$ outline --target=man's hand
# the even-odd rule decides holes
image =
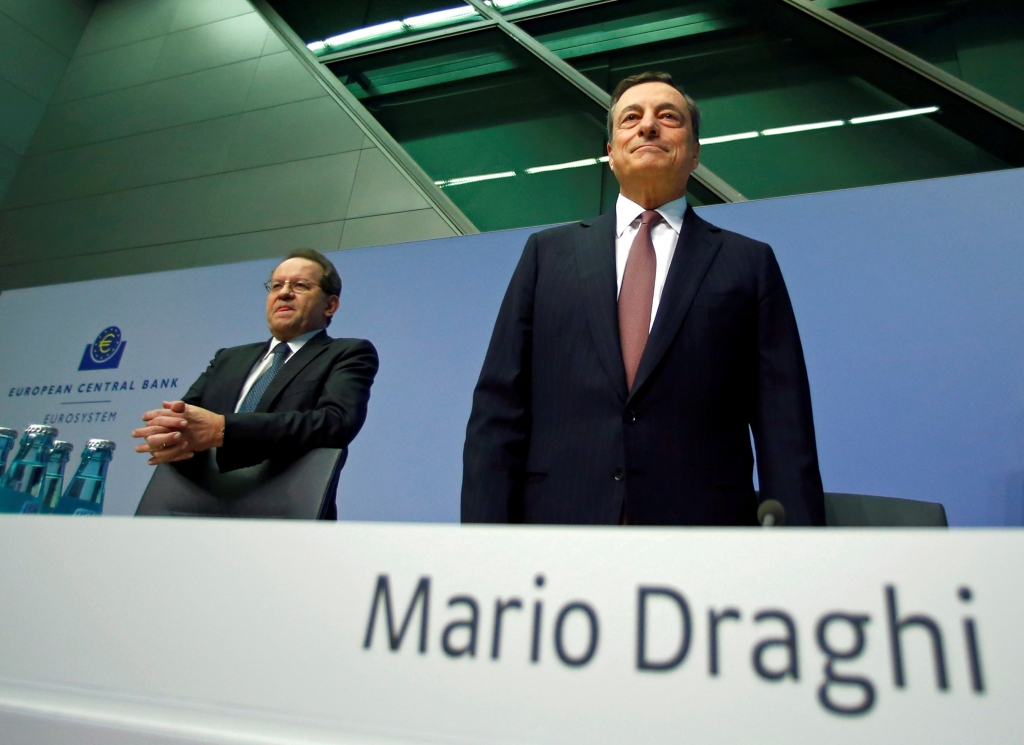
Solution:
[[[153,454],[147,464],[154,465],[183,460],[193,457],[194,453],[223,445],[224,417],[199,407],[188,405],[181,401],[163,401],[163,408],[149,411],[142,416],[146,426],[133,430],[131,436],[145,439],[145,443],[135,446],[136,452]]]

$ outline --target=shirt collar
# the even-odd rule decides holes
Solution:
[[[645,209],[620,193],[616,203],[616,236],[621,237],[627,228],[643,213]],[[656,210],[677,235],[680,233],[687,206],[684,196],[660,206]]]
[[[307,341],[323,331],[323,329],[317,329],[294,338],[287,343],[291,350],[291,354],[298,352]],[[267,354],[272,353],[276,346],[282,342],[272,336]]]

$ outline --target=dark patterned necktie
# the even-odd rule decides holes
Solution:
[[[292,351],[287,343],[282,342],[275,347],[273,351],[274,359],[270,368],[259,377],[251,387],[238,411],[239,413],[255,411],[263,395],[290,355]]]
[[[639,364],[649,335],[657,262],[651,235],[651,228],[664,218],[655,210],[647,210],[641,214],[641,225],[632,243],[624,271],[618,301],[618,315],[621,347],[628,389],[632,388]]]

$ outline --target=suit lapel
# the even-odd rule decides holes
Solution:
[[[300,350],[290,357],[274,378],[261,398],[255,412],[268,412],[281,393],[300,371],[327,348],[332,338],[323,331],[307,341]]]
[[[695,214],[692,207],[688,207],[664,287],[656,318],[642,356],[628,401],[632,399],[659,363],[675,337],[691,306],[698,289],[721,246],[721,238],[715,229]]]
[[[619,335],[617,308],[617,288],[615,254],[615,212],[611,211],[594,220],[582,222],[583,229],[577,232],[575,242],[576,255],[585,308],[600,360],[610,377],[620,398],[626,400],[626,382]]]

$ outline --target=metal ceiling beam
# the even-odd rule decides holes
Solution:
[[[472,21],[430,31],[392,38],[351,48],[333,53],[318,55],[318,59],[325,64],[337,61],[418,44],[441,37],[448,37],[472,32],[496,26],[497,22],[490,17],[483,20]],[[513,22],[549,16],[581,8],[617,2],[619,0],[568,0],[552,6],[516,11],[501,17]]]
[[[937,105],[941,111],[931,117],[945,127],[1012,166],[1024,166],[1024,114],[875,34],[810,0],[761,0],[756,4],[769,21],[796,37],[827,59],[900,100],[909,107]]]
[[[480,233],[478,229],[407,152],[377,121],[373,116],[343,84],[324,66],[266,0],[252,0],[253,4],[305,67],[320,83],[334,99],[341,109],[350,116],[386,158],[410,179],[414,187],[457,235]]]
[[[496,22],[497,27],[509,36],[570,84],[607,111],[611,105],[611,96],[603,89],[551,51],[541,43],[518,26],[512,23],[498,11],[481,0],[465,0],[477,9],[480,14]],[[695,183],[690,188],[704,203],[748,201],[743,195],[724,180],[700,164],[691,174]]]
[[[481,20],[405,37],[399,37],[342,51],[317,56],[318,60],[325,65],[333,62],[419,44],[441,38],[448,38],[493,27],[497,24],[490,20]]]
[[[610,98],[605,91],[565,62],[533,37],[508,20],[496,9],[480,0],[465,0],[477,9],[480,14],[496,23],[497,27],[530,52],[553,71],[582,92],[594,102],[606,109],[609,107]]]
[[[549,16],[582,8],[617,2],[619,0],[565,0],[565,2],[545,6],[538,8],[526,8],[504,14],[505,18],[513,23]]]

